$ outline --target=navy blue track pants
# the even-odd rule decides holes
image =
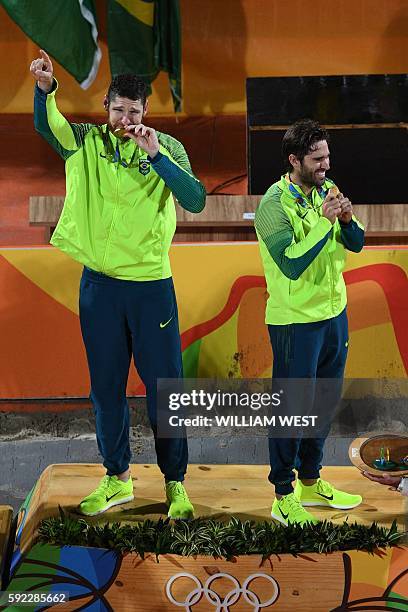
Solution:
[[[338,317],[319,322],[284,325],[268,325],[274,358],[273,367],[273,379],[298,378],[329,378],[342,380],[348,352],[348,325],[346,308]],[[269,476],[270,482],[274,484],[276,493],[283,495],[291,493],[293,489],[291,484],[295,477],[293,469],[297,469],[299,479],[318,479],[326,437],[316,438],[269,438],[269,450],[271,470]],[[333,386],[330,409],[334,412],[341,395],[341,384]]]
[[[80,318],[82,334],[87,354],[91,383],[91,397],[94,408],[98,447],[109,476],[127,471],[131,458],[129,439],[129,412],[126,396],[126,388],[132,355],[138,372],[146,388],[148,414],[154,435],[158,464],[166,479],[183,481],[188,461],[187,440],[182,437],[177,439],[157,438],[157,410],[156,403],[158,378],[182,378],[182,361],[176,298],[171,278],[154,281],[128,281],[113,278],[85,268],[82,277],[80,287]]]

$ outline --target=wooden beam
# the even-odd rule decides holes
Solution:
[[[408,123],[404,122],[398,122],[396,123],[377,123],[355,124],[321,124],[322,127],[328,130],[353,129],[406,129],[408,128]],[[248,126],[249,131],[286,131],[291,125],[257,125],[255,126]]]
[[[206,206],[202,212],[197,215],[189,212],[178,206],[176,207],[177,221],[177,228],[175,242],[232,241],[257,240],[253,226],[253,216],[262,196],[250,195],[208,195],[206,201]],[[366,230],[366,244],[408,244],[408,203],[375,205],[365,204],[354,204],[354,212],[364,225]],[[47,243],[56,226],[62,210],[64,201],[64,196],[31,196],[29,204],[29,221],[31,226],[41,226],[45,228]]]

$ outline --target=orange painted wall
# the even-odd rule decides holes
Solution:
[[[0,398],[55,397],[87,397],[89,384],[85,353],[81,338],[78,311],[78,292],[81,266],[55,248],[0,248],[0,286],[8,288],[0,294],[0,336],[3,342],[0,357]],[[272,369],[272,353],[264,318],[266,293],[263,272],[257,242],[222,244],[173,245],[169,251],[179,308],[179,317],[185,377],[190,378],[252,378],[269,377]],[[408,373],[408,247],[367,247],[359,254],[349,253],[345,275],[348,295],[349,345],[346,378],[364,378],[374,394],[374,380],[405,379]],[[128,389],[129,396],[144,393],[141,382],[132,366]],[[349,388],[349,397],[354,391]]]
[[[190,115],[245,112],[245,77],[250,76],[386,73],[408,72],[408,2],[404,0],[208,0],[181,0],[183,48],[184,111]],[[28,65],[36,53],[36,49],[0,6],[0,56],[4,59],[0,64],[0,113],[26,113],[32,110],[32,80],[28,73]],[[102,98],[109,81],[106,34],[105,0],[95,0],[101,19],[100,30],[103,59],[97,79],[87,92],[83,92],[72,78],[58,65],[56,72],[61,84],[60,105],[64,112],[100,112]],[[161,75],[155,84],[151,107],[155,113],[164,114],[173,112],[165,75]]]

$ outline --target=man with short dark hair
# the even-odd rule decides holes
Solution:
[[[32,63],[30,69],[36,81],[34,109],[35,127],[66,161],[66,197],[62,215],[50,242],[84,266],[80,289],[80,319],[91,379],[91,397],[95,411],[97,440],[107,473],[97,488],[80,503],[79,509],[85,515],[97,515],[115,505],[133,500],[133,486],[130,474],[129,413],[126,397],[126,386],[132,356],[146,390],[148,414],[154,435],[158,464],[164,476],[169,517],[188,518],[193,517],[193,508],[183,485],[188,460],[186,438],[166,439],[157,436],[156,382],[158,378],[182,378],[182,361],[177,309],[168,253],[176,225],[176,215],[172,193],[184,208],[191,212],[200,212],[205,206],[205,189],[193,175],[187,155],[182,144],[170,136],[158,132],[142,123],[148,108],[145,84],[134,75],[121,75],[114,78],[104,99],[107,121],[105,125],[69,123],[58,110],[55,101],[57,86],[50,57],[43,51]]]
[[[288,129],[283,137],[282,152],[288,172],[268,189],[256,212],[255,223],[269,294],[266,310],[266,318],[273,351],[273,379],[316,379],[321,378],[342,379],[348,350],[348,328],[346,310],[346,290],[342,272],[345,265],[345,250],[360,252],[364,243],[364,230],[353,214],[351,203],[325,175],[329,168],[329,135],[316,121],[300,120]],[[353,508],[362,502],[361,496],[338,491],[329,483],[319,478],[325,438],[305,438],[269,439],[269,447],[271,468],[269,479],[275,486],[275,498],[270,514],[283,524],[314,522],[314,518],[303,506],[323,506],[341,509]],[[294,468],[299,472],[296,486],[293,490]]]

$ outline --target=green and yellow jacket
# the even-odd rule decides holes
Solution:
[[[337,316],[345,308],[347,300],[345,284],[342,273],[345,265],[346,249],[356,252],[360,252],[364,244],[364,228],[354,216],[350,224],[344,224],[337,219],[333,226],[327,218],[322,216],[322,204],[330,188],[335,184],[327,178],[321,189],[313,188],[308,198],[286,175],[270,187],[261,201],[255,215],[255,225],[269,294],[266,310],[266,324],[278,325],[321,321]]]
[[[36,86],[34,102],[34,121],[36,130],[49,142],[65,161],[66,175],[66,195],[63,212],[50,242],[79,262],[94,270],[119,279],[141,281],[167,278],[171,276],[169,250],[176,226],[176,215],[172,193],[183,208],[191,212],[200,212],[205,206],[205,189],[198,179],[194,177],[185,149],[180,142],[166,134],[158,133],[160,152],[152,159],[130,139],[118,139],[103,125],[70,123],[58,110],[55,98],[57,84],[55,80],[53,90],[46,94]]]

